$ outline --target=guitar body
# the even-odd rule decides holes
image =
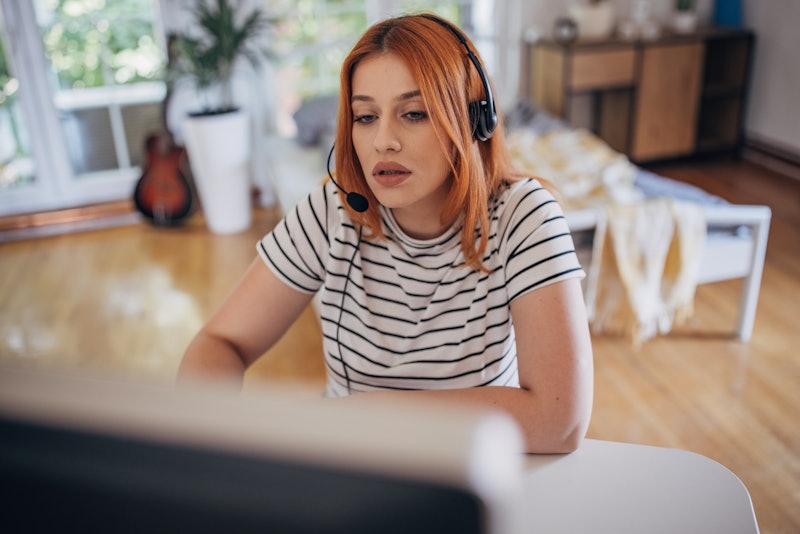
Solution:
[[[155,134],[148,137],[146,142],[147,160],[143,173],[136,185],[134,193],[134,202],[137,209],[154,224],[164,226],[172,226],[180,223],[191,214],[193,207],[193,195],[191,184],[182,171],[182,167],[185,160],[185,149],[175,145],[163,135]]]

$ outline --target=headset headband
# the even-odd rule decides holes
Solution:
[[[435,22],[448,29],[464,46],[468,56],[479,74],[487,99],[470,102],[468,106],[473,136],[476,140],[485,141],[492,137],[498,123],[498,119],[496,111],[492,92],[488,77],[476,54],[472,51],[464,34],[449,22],[433,15],[422,15],[423,17]]]

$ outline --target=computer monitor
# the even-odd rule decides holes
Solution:
[[[507,417],[494,413],[474,413],[416,404],[363,406],[345,401],[301,399],[277,387],[268,395],[248,396],[204,388],[190,390],[0,369],[0,500],[3,504],[3,532],[219,532],[340,533],[512,532],[522,459],[519,431]]]

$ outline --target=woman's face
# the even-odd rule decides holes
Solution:
[[[381,204],[392,210],[398,223],[411,237],[428,238],[439,235],[447,228],[439,220],[451,182],[451,174],[448,153],[443,151],[435,134],[431,118],[427,115],[418,86],[404,61],[394,54],[389,53],[363,59],[353,71],[351,105],[354,118],[352,133],[355,150],[370,189]]]

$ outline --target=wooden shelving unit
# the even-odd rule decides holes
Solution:
[[[628,41],[612,39],[564,45],[545,40],[531,45],[529,56],[531,63],[531,97],[536,104],[554,114],[569,119],[570,98],[583,94],[593,94],[595,106],[593,129],[613,147],[639,162],[690,156],[710,151],[739,149],[754,36],[748,30],[707,28],[688,35],[668,35],[653,41]]]

